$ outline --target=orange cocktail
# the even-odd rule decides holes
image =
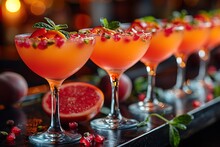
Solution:
[[[146,66],[157,67],[158,64],[171,56],[177,49],[182,40],[183,34],[182,30],[178,30],[176,29],[175,31],[169,34],[167,34],[162,30],[158,31],[153,34],[151,42],[148,50],[145,54],[141,59],[141,63],[142,61]]]
[[[110,78],[112,89],[111,110],[107,117],[103,118],[99,118],[91,121],[91,126],[95,128],[108,129],[125,129],[137,126],[137,121],[133,119],[128,119],[123,117],[120,112],[119,106],[118,93],[119,79],[122,73],[140,60],[147,50],[150,44],[151,34],[142,32],[138,32],[135,30],[122,30],[118,28],[114,30],[109,29],[105,27],[98,27],[91,30],[96,36],[96,42],[93,53],[90,58],[92,61],[107,72]],[[104,21],[107,22],[107,20]]]
[[[159,102],[154,93],[155,79],[156,73],[156,69],[159,64],[160,63],[171,56],[178,48],[182,40],[183,34],[183,26],[177,25],[170,23],[164,22],[160,22],[157,20],[150,17],[150,21],[149,22],[149,17],[145,17],[145,18],[138,20],[137,20],[130,26],[132,27],[146,30],[150,30],[149,29],[153,31],[152,39],[149,48],[145,54],[141,59],[140,61],[145,64],[147,70],[148,76],[148,87],[145,99],[144,100],[129,106],[132,112],[135,111],[141,111],[149,113],[155,112],[158,113],[164,113],[172,111],[172,107],[161,102]]]
[[[82,35],[77,33],[73,34],[63,30],[69,27],[65,24],[56,25],[51,19],[45,17],[48,24],[43,22],[39,22],[33,25],[37,28],[32,34],[21,34],[15,36],[15,44],[18,52],[21,58],[28,67],[34,72],[43,78],[46,79],[49,84],[51,91],[51,122],[49,128],[44,132],[31,135],[29,138],[30,143],[32,143],[36,145],[45,146],[68,144],[73,143],[77,141],[81,138],[81,134],[74,132],[68,132],[63,130],[61,126],[59,112],[59,89],[62,84],[64,80],[76,72],[87,62],[89,58],[92,53],[95,42],[95,38],[89,35]]]
[[[29,38],[30,35],[26,34],[22,35],[17,35],[15,39],[16,43],[17,50],[20,56],[27,66],[36,73],[42,77],[55,80],[64,79],[68,77],[73,74],[81,68],[89,58],[93,50],[93,45],[92,47],[93,42],[91,41],[87,44],[88,43],[84,43],[83,38],[74,38],[67,40],[61,39],[60,42],[63,42],[63,45],[59,47],[55,44],[51,45],[44,49],[41,49],[30,44],[26,46],[21,44],[21,40],[26,40],[27,43],[33,43],[37,41],[38,40],[30,39]]]
[[[149,45],[149,39],[141,37],[141,35],[136,41],[134,36],[120,35],[121,39],[120,40],[116,40],[112,35],[110,39],[104,40],[103,40],[101,36],[97,36],[96,39],[96,43],[94,51],[91,56],[91,60],[100,67],[107,71],[115,74],[119,74],[123,72],[139,61],[140,59],[144,54],[147,50]]]
[[[207,41],[209,36],[210,30],[210,28],[205,26],[203,27],[196,26],[188,29],[187,28],[185,29],[182,42],[179,47],[175,54],[175,56],[179,57],[180,56],[186,61],[189,56],[193,53],[194,53],[204,46],[204,45]]]

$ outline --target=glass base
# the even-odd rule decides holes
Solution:
[[[172,106],[171,106],[167,104],[165,104],[161,102],[154,103],[152,102],[141,102],[143,101],[136,103],[130,105],[129,108],[130,111],[137,114],[139,113],[140,114],[141,112],[150,113],[148,114],[152,113],[167,114],[172,113]]]
[[[131,119],[123,118],[119,120],[120,119],[113,119],[106,117],[104,118],[100,118],[92,120],[90,123],[92,127],[92,128],[101,129],[112,129],[110,130],[118,129],[122,130],[125,129],[129,129],[137,126],[138,122],[137,120]]]
[[[52,134],[47,132],[41,133],[36,134],[29,136],[29,139],[30,143],[34,144],[38,146],[43,146],[58,145],[74,143],[78,141],[79,141],[82,136],[80,134],[76,133],[72,133],[64,131],[64,132],[56,134]]]

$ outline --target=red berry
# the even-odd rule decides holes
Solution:
[[[185,29],[188,30],[192,30],[192,26],[190,24],[186,23],[185,25]]]
[[[12,141],[16,139],[14,138],[16,138],[14,133],[9,133],[7,137],[7,141]]]
[[[75,130],[78,126],[78,123],[74,122],[69,122],[69,127],[71,130]]]
[[[104,139],[105,139],[104,136],[103,136],[96,134],[94,140],[95,142],[99,143],[103,143]]]
[[[194,100],[192,103],[193,107],[196,108],[201,106],[201,102],[197,100]]]
[[[21,129],[16,126],[14,126],[13,128],[12,126],[11,132],[15,134],[19,134],[21,131]]]
[[[85,132],[84,135],[85,138],[91,142],[93,141],[95,136],[92,134],[88,132]]]

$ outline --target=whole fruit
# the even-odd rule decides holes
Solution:
[[[119,96],[119,102],[123,102],[131,95],[132,89],[132,82],[130,78],[125,74],[122,74],[119,80],[119,92],[118,90]],[[111,100],[111,86],[110,79],[108,75],[106,75],[102,77],[99,84],[99,88],[103,91],[105,98],[105,102],[103,103],[107,104],[110,104]]]
[[[24,77],[17,73],[13,72],[4,72],[0,74],[0,104],[7,106],[13,105],[15,103],[21,100],[27,94],[28,90],[28,85]]]

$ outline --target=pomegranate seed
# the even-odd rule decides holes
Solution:
[[[133,37],[133,40],[136,41],[140,38],[136,33]]]
[[[64,43],[64,40],[61,38],[60,37],[56,37],[56,45],[57,47],[61,47]]]
[[[192,30],[192,26],[189,24],[185,24],[185,29],[188,30]]]
[[[25,48],[29,48],[30,46],[30,44],[28,40],[26,40],[23,42],[23,45]]]
[[[108,39],[104,37],[106,36],[101,36],[101,41],[103,41],[103,42],[107,40]]]
[[[173,30],[172,26],[171,28],[168,28],[164,30],[165,34],[165,36],[169,36],[173,31]]]
[[[38,48],[41,49],[46,49],[47,47],[47,41],[45,40],[44,40],[40,41],[40,43],[38,44]]]
[[[88,132],[85,132],[84,135],[85,138],[91,142],[93,141],[95,136],[92,134]]]
[[[144,101],[144,100],[146,96],[146,94],[144,93],[142,93],[138,95],[139,102],[140,101]]]
[[[206,98],[207,101],[209,101],[213,100],[214,97],[212,93],[209,93]]]
[[[74,122],[70,122],[69,124],[69,128],[72,130],[74,130],[78,127],[78,123]]]
[[[19,134],[21,131],[21,129],[16,126],[14,126],[13,128],[12,126],[11,132],[15,134]]]
[[[105,139],[104,136],[103,136],[96,134],[94,140],[94,141],[99,143],[103,143],[104,139]]]
[[[82,137],[79,142],[81,143],[79,144],[82,144],[86,147],[90,147],[92,144],[92,142],[91,142],[84,137]]]
[[[12,141],[16,139],[14,138],[16,138],[14,133],[10,133],[9,135],[8,133],[7,139],[6,137],[7,141]]]
[[[194,100],[192,103],[193,107],[196,108],[201,106],[201,102],[197,100]]]
[[[127,43],[131,42],[130,41],[130,39],[128,38],[124,38],[124,41]]]
[[[114,37],[114,41],[117,41],[115,42],[120,41],[121,38],[119,34],[114,34],[113,39]]]

